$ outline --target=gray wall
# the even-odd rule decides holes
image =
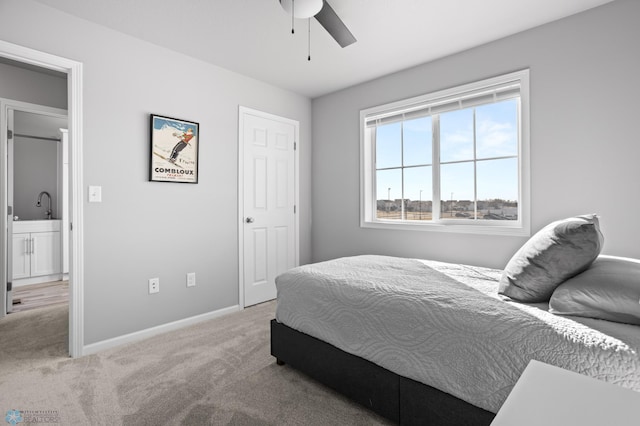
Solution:
[[[0,58],[0,97],[2,98],[14,100],[63,109],[67,109],[67,86],[66,77],[62,77],[56,74],[48,74],[41,71],[19,67],[11,61],[4,61]],[[0,11],[4,12],[5,5],[0,3]],[[3,13],[0,19],[7,18]]]
[[[42,141],[25,138],[16,137],[14,145],[14,195],[13,199],[14,215],[19,216],[21,220],[45,219],[48,203],[47,196],[43,196],[41,208],[36,206],[37,199],[41,191],[46,191],[52,196],[52,213],[54,218],[60,218],[57,209],[58,196],[57,189],[58,169],[57,165],[58,157],[57,143],[50,141]]]
[[[59,129],[67,127],[67,120],[23,111],[14,111],[14,128],[13,183],[13,212],[23,220],[30,219],[45,219],[48,200],[44,196],[41,207],[36,206],[36,202],[41,191],[47,191],[52,199],[52,218],[61,218],[58,206],[63,193],[58,193],[59,174],[63,172],[58,164],[59,160],[58,153],[62,148],[59,141],[16,136],[20,135],[26,135],[56,139],[61,137]]]
[[[3,0],[0,4],[0,39],[82,62],[84,66],[84,185],[102,185],[103,203],[84,203],[85,291],[85,345],[177,320],[235,305],[238,301],[238,245],[237,172],[238,106],[243,105],[300,121],[300,257],[302,264],[310,261],[311,103],[309,99],[73,17],[29,0]],[[197,121],[200,125],[200,172],[198,185],[148,182],[149,113]],[[160,277],[161,291],[156,295],[148,295],[147,278]],[[197,275],[197,287],[186,289],[185,274],[194,271]]]
[[[640,258],[640,246],[637,242],[640,201],[638,194],[640,146],[638,122],[640,51],[640,1],[619,0],[601,7],[473,49],[316,99],[313,103],[313,211],[312,244],[313,260],[318,261],[345,255],[372,253],[425,258],[502,268],[526,238],[516,237],[363,229],[359,227],[359,110],[525,68],[531,69],[531,126],[532,228],[534,232],[551,221],[576,214],[599,213],[605,238],[604,253]]]
[[[23,219],[44,218],[44,209],[34,206],[39,192],[45,190],[54,196],[53,214],[57,216],[57,151],[56,142],[15,137],[14,155],[14,214]],[[64,109],[67,109],[67,77],[55,72],[44,72],[33,67],[0,58],[0,98]],[[42,125],[34,120],[33,113],[15,112],[15,133],[52,137],[57,137],[57,133],[43,133]]]

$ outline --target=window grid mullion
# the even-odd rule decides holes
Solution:
[[[400,201],[401,205],[401,220],[406,220],[404,201],[405,185],[405,172],[404,149],[404,119],[401,123],[400,133],[401,141],[401,197]]]
[[[393,167],[385,167],[376,169],[376,171],[393,170],[401,168],[406,169],[417,168],[426,167],[430,167],[432,166],[431,162],[426,164],[422,164],[410,165],[402,167],[395,166]],[[513,158],[517,158],[514,155]],[[506,158],[510,158],[512,157],[508,157]],[[481,160],[480,160],[478,161],[483,161]],[[449,164],[447,163],[446,163],[444,164]]]
[[[517,198],[518,206],[518,217],[521,218],[523,217],[523,176],[522,174],[524,169],[522,162],[523,162],[522,143],[523,138],[522,131],[522,100],[523,99],[519,98],[516,104],[516,121],[518,137],[518,154],[517,158],[518,164],[518,191]]]
[[[477,194],[477,145],[476,108],[473,108],[473,154],[474,162],[473,160],[474,178],[474,220],[477,220],[477,203],[478,199]]]
[[[440,115],[436,114],[432,116],[432,194],[432,221],[435,222],[440,220],[440,209],[441,205],[440,200],[441,196],[440,195]]]
[[[481,158],[477,158],[475,161],[479,162],[495,160],[507,159],[514,158],[518,158],[518,156],[516,155],[509,155],[505,156],[493,157]],[[466,163],[474,161],[475,160],[455,160],[451,161],[441,162],[441,164],[446,165],[451,164]],[[384,169],[379,169],[382,170]]]
[[[374,158],[374,166],[371,171],[371,178],[372,182],[371,189],[372,197],[371,195],[370,207],[372,212],[371,216],[372,220],[377,219],[377,159],[377,151],[376,147],[377,141],[377,129],[374,129],[371,133],[371,143],[370,147],[373,160]]]

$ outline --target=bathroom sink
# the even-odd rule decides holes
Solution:
[[[14,220],[12,228],[13,228],[13,233],[41,232],[59,231],[61,226],[61,220],[57,219],[43,219],[23,220],[21,219],[17,221]]]

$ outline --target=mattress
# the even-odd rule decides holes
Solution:
[[[497,412],[529,362],[533,359],[635,390],[640,391],[640,327],[601,320],[554,315],[548,312],[548,304],[525,304],[506,300],[497,294],[500,270],[434,261],[368,255],[343,258],[297,267],[275,278],[278,292],[276,320],[294,329],[327,342],[342,350],[368,360],[399,375],[427,384],[491,412]]]

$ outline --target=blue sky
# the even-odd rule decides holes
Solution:
[[[158,117],[157,116],[153,118],[153,129],[160,130],[165,125],[178,129],[179,131],[186,132],[188,128],[191,128],[196,137],[198,129],[193,123],[184,122],[180,120]]]
[[[479,200],[497,198],[516,200],[518,196],[517,173],[517,158],[497,159],[494,157],[517,156],[517,100],[509,100],[476,107],[476,159],[489,159],[477,162],[477,194]],[[378,126],[376,143],[377,169],[402,166],[402,155],[401,134],[404,138],[404,166],[421,166],[405,170],[405,189],[404,198],[432,200],[432,120],[430,116],[401,122]],[[473,162],[443,164],[447,162],[473,160],[473,108],[440,114],[440,120],[441,194],[442,199],[447,200],[453,195],[454,200],[474,200]],[[402,175],[400,169],[377,171],[377,199],[385,199],[390,195],[391,199],[402,198]]]

